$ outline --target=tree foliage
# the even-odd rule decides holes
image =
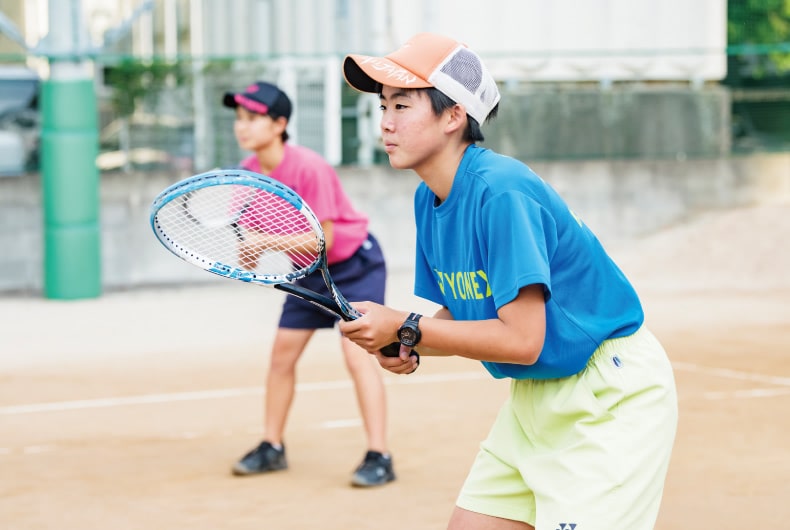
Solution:
[[[125,58],[117,64],[105,69],[105,83],[113,89],[112,98],[113,106],[120,116],[129,116],[134,113],[136,106],[148,97],[156,98],[158,94],[168,82],[179,84],[185,79],[184,68],[177,62],[172,62],[159,59],[145,60],[134,58]]]
[[[737,58],[735,62],[741,77],[761,78],[765,77],[784,76],[790,74],[790,0],[728,0],[728,18],[727,31],[730,50]]]

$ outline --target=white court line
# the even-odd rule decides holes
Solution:
[[[348,419],[328,421],[321,423],[319,427],[321,429],[338,429],[355,427],[363,425],[361,419],[358,418],[354,419]]]
[[[263,387],[242,388],[163,394],[153,394],[127,397],[69,401],[0,407],[0,415],[7,415],[76,410],[134,405],[215,399],[263,394]],[[693,363],[673,362],[673,368],[684,371],[732,379],[745,380],[777,385],[777,388],[761,388],[719,392],[703,392],[702,397],[709,400],[737,399],[763,397],[772,397],[790,394],[790,378],[758,374],[723,368],[701,366]],[[384,380],[386,385],[406,385],[486,379],[491,377],[485,372],[464,372],[408,377],[389,377]],[[349,388],[353,385],[350,380],[333,381],[296,384],[298,392],[309,392]],[[323,429],[330,429],[354,427],[361,425],[361,420],[357,418],[323,422],[318,428]],[[34,454],[57,450],[56,446],[48,445],[29,446],[22,449],[23,454]],[[203,437],[202,433],[186,432],[177,437],[181,439],[195,439]],[[12,449],[0,447],[0,455],[8,455],[12,453]]]
[[[219,399],[255,395],[263,395],[264,387],[246,387],[248,388],[225,389],[164,394],[153,394],[112,398],[104,398],[19,405],[0,407],[0,415],[14,415],[49,412],[80,410],[135,405]],[[449,382],[490,378],[485,372],[461,372],[424,376],[416,376],[408,378],[385,378],[385,384],[422,384],[440,382]],[[310,392],[339,389],[351,388],[352,384],[350,380],[303,383],[297,384],[297,392]]]
[[[134,405],[230,398],[263,394],[263,386],[242,388],[159,394],[54,402],[0,407],[0,415],[11,415],[104,408]],[[687,362],[672,362],[673,367],[679,370],[733,379],[746,380],[786,387],[790,387],[790,378],[745,372],[725,368],[707,367]],[[485,371],[461,372],[430,375],[417,375],[407,378],[399,377],[385,378],[385,385],[405,385],[463,381],[485,379],[490,377]],[[709,399],[723,399],[727,397],[765,397],[785,394],[778,389],[754,389],[728,392],[709,392],[702,395]],[[350,380],[331,381],[297,384],[297,392],[310,392],[350,388],[352,384]]]
[[[243,388],[163,394],[154,394],[113,398],[104,398],[31,404],[27,405],[6,406],[0,408],[0,415],[9,415],[90,409],[95,408],[104,408],[129,405],[149,404],[224,398],[249,395],[262,392],[261,386],[253,388]]]
[[[693,363],[677,362],[671,363],[675,369],[732,379],[746,380],[782,386],[790,387],[790,377],[786,377],[772,376],[730,369],[722,368],[701,366]]]
[[[733,391],[707,392],[703,393],[704,399],[715,400],[720,400],[734,398],[738,399],[768,397],[773,397],[790,394],[790,388],[786,387],[777,387],[773,388],[761,388],[737,390]]]
[[[56,449],[56,446],[51,444],[44,445],[36,445],[28,446],[24,447],[22,452],[25,454],[38,454],[43,453],[50,452]]]
[[[779,386],[768,388],[759,388],[724,391],[710,391],[701,393],[703,398],[709,400],[745,399],[783,396],[790,394],[790,378],[753,373],[723,368],[701,366],[693,363],[673,362],[673,367],[679,370],[724,378],[759,382]]]

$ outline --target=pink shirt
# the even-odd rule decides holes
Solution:
[[[274,171],[268,176],[281,182],[299,194],[321,222],[329,220],[333,222],[333,246],[327,250],[328,263],[332,264],[350,258],[367,238],[369,219],[367,215],[355,209],[343,188],[339,178],[333,167],[329,164],[317,153],[303,146],[285,144],[284,158]],[[241,168],[261,174],[260,164],[254,154],[241,161]]]

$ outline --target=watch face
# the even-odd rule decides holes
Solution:
[[[404,327],[399,330],[399,338],[401,343],[407,346],[412,346],[416,344],[417,338],[417,334],[415,330],[408,327]]]

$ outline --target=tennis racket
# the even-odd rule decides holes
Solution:
[[[362,316],[341,294],[330,275],[327,260],[324,234],[320,223],[310,208],[296,192],[281,183],[266,176],[239,169],[212,171],[193,176],[169,186],[156,197],[151,206],[150,223],[155,235],[163,246],[183,260],[221,277],[274,288],[312,303],[346,321],[354,320]],[[326,296],[295,284],[295,280],[308,276],[317,271],[321,273],[331,296]],[[394,342],[381,350],[385,356],[399,357],[400,343]]]

